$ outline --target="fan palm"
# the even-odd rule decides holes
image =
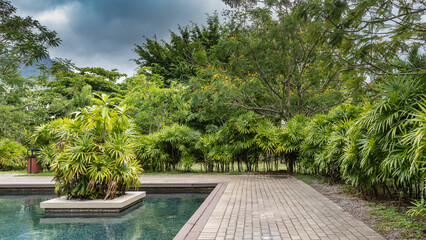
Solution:
[[[411,146],[409,149],[407,154],[411,160],[411,173],[414,174],[417,172],[419,173],[419,182],[417,187],[420,188],[423,183],[423,188],[419,190],[422,191],[422,198],[426,197],[426,99],[424,95],[422,99],[418,104],[418,109],[412,114],[412,118],[407,121],[412,124],[413,124],[413,128],[403,137],[401,141],[403,145],[407,146]]]
[[[205,166],[206,171],[212,171],[212,160],[209,153],[215,144],[217,140],[216,134],[208,133],[207,134],[201,135],[199,139],[195,145],[195,148],[202,152],[203,156],[203,162]]]
[[[358,164],[360,177],[353,177],[354,172],[350,173],[352,183],[359,184],[368,189],[371,187],[376,193],[379,186],[383,186],[389,194],[397,193],[398,195],[411,196],[419,184],[421,172],[417,165],[412,163],[415,157],[410,156],[410,151],[412,154],[412,145],[408,144],[413,135],[411,119],[418,106],[416,103],[424,92],[424,87],[420,82],[415,79],[403,78],[393,78],[383,88],[384,93],[382,99],[373,104],[367,104],[359,119],[355,123],[356,128],[362,135],[354,134],[360,138],[356,139],[356,143],[349,141],[348,146],[343,156],[344,164],[357,162],[354,152],[354,144],[359,144],[359,154],[360,158]],[[393,188],[393,192],[389,190],[389,186]],[[358,181],[362,178],[362,182]]]
[[[301,115],[295,115],[291,120],[286,123],[279,133],[279,136],[278,136],[280,144],[277,149],[278,152],[283,152],[287,163],[289,172],[294,172],[294,166],[296,162],[299,158],[301,151],[301,144],[305,137],[304,133],[304,129],[306,124],[307,118]]]
[[[47,126],[41,127],[39,132],[43,132],[46,127],[50,129],[51,135],[55,137],[59,142],[63,142],[50,166],[55,173],[57,195],[64,194],[69,198],[114,198],[117,193],[122,194],[130,187],[136,187],[140,184],[139,175],[142,170],[137,160],[134,152],[136,135],[134,131],[134,125],[125,112],[128,108],[124,106],[115,106],[108,95],[96,95],[93,101],[98,104],[80,110],[74,119],[64,118],[52,121]]]
[[[258,158],[260,150],[255,143],[254,139],[257,133],[258,124],[261,119],[261,117],[253,112],[244,112],[235,117],[231,118],[220,131],[222,136],[222,140],[224,145],[231,143],[233,149],[234,157],[237,161],[238,169],[241,170],[240,163],[245,162],[247,171],[251,171],[253,169],[253,165],[258,163]]]
[[[192,154],[195,150],[195,146],[200,137],[200,133],[184,125],[173,124],[173,125],[164,127],[159,131],[144,137],[139,138],[137,145],[139,149],[139,156],[143,159],[143,163],[151,167],[155,170],[170,170],[171,167],[175,169],[178,164],[183,163],[182,160],[185,156],[185,163],[188,169],[188,164],[195,159],[190,158]]]

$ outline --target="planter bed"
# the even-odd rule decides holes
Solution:
[[[142,201],[142,199],[146,196],[146,192],[143,191],[139,192],[129,192],[124,195],[118,197],[111,200],[67,200],[65,196],[45,201],[40,204],[40,207],[45,209],[45,214],[53,214],[76,213],[118,213]]]

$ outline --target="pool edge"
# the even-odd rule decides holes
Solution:
[[[227,182],[222,182],[220,183],[216,183],[216,186],[202,204],[174,237],[174,240],[188,239],[190,240],[198,238],[216,206],[225,190],[228,184]]]
[[[228,184],[227,182],[220,182],[218,183],[212,182],[210,183],[142,183],[139,189],[150,188],[154,189],[159,188],[159,189],[186,188],[196,189],[197,188],[214,188],[200,206],[174,237],[175,240],[186,239],[197,239],[207,222],[225,190]],[[4,184],[0,183],[0,193],[2,190],[23,191],[27,191],[50,190],[54,189],[55,185],[54,183],[44,184],[31,184],[27,183],[19,184]]]

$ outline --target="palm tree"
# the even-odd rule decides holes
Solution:
[[[418,109],[412,114],[412,118],[407,121],[414,126],[401,140],[401,144],[412,147],[408,150],[407,154],[411,160],[411,171],[413,175],[418,171],[419,176],[419,180],[417,186],[418,191],[421,191],[421,200],[416,203],[418,212],[422,213],[426,216],[425,212],[426,212],[424,201],[426,197],[426,95],[424,95],[421,100],[418,104]]]
[[[330,134],[332,129],[331,124],[327,116],[322,114],[317,114],[319,115],[312,116],[303,129],[299,130],[299,134],[304,134],[303,140],[300,144],[300,163],[301,165],[307,173],[314,173],[318,174],[324,171],[325,167],[323,164],[321,155],[324,151],[324,147],[326,146],[328,137]],[[292,147],[295,148],[296,146]]]
[[[241,171],[241,162],[245,162],[247,171],[252,171],[253,165],[258,163],[259,151],[257,147],[254,142],[254,138],[256,135],[257,125],[261,118],[261,117],[253,112],[244,112],[240,114],[236,117],[230,118],[221,131],[222,135],[226,135],[223,139],[229,139],[223,144],[233,143],[233,147],[234,159],[237,159],[238,170]]]
[[[279,159],[277,149],[279,144],[278,133],[280,129],[274,125],[271,121],[265,119],[258,122],[256,129],[256,134],[254,138],[254,142],[262,152],[264,156],[264,161],[268,163],[266,168],[271,171],[273,166],[275,166],[275,170],[278,170]],[[272,167],[272,161],[274,163]]]
[[[276,151],[284,153],[284,157],[287,163],[288,170],[290,173],[294,172],[294,167],[301,153],[301,146],[304,139],[305,139],[304,130],[306,124],[307,118],[301,115],[295,115],[290,121],[286,122],[280,132],[278,137],[280,144]]]
[[[43,132],[46,126],[51,134],[62,146],[57,148],[57,152],[50,166],[55,173],[55,178],[57,182],[55,190],[59,194],[65,194],[69,198],[93,199],[104,198],[114,198],[117,194],[124,194],[129,187],[136,187],[140,185],[139,175],[142,170],[135,156],[135,138],[137,137],[132,120],[126,114],[127,106],[116,106],[108,95],[101,94],[92,99],[97,105],[86,107],[75,113],[75,119],[66,118],[58,119],[41,128],[39,132]]]
[[[205,134],[200,136],[199,141],[195,144],[195,148],[202,152],[203,158],[203,163],[205,166],[206,171],[211,171],[213,170],[213,166],[210,152],[213,148],[217,140],[217,135],[216,135],[212,133],[207,133]]]
[[[195,158],[193,158],[193,154],[195,151],[195,147],[200,137],[200,133],[184,125],[172,124],[174,125],[163,127],[161,130],[146,136],[140,137],[137,142],[138,148],[138,155],[144,164],[151,167],[154,170],[170,170],[171,168],[176,169],[178,165],[184,163],[188,171],[190,165],[195,162]]]
[[[355,123],[353,128],[352,135],[360,137],[357,139],[349,139],[343,158],[343,164],[357,164],[353,166],[360,169],[356,171],[359,176],[354,176],[355,172],[349,170],[345,167],[344,173],[349,174],[351,183],[360,185],[366,189],[372,189],[376,195],[380,189],[385,189],[387,194],[395,197],[419,195],[419,184],[421,181],[421,172],[418,165],[413,163],[415,153],[413,156],[413,145],[408,144],[413,138],[414,134],[412,130],[413,126],[411,118],[418,107],[417,103],[420,99],[425,90],[425,85],[413,78],[399,78],[392,79],[383,86],[383,94],[382,99],[373,104],[366,104],[360,117]],[[352,151],[356,148],[353,144],[357,144],[359,148],[359,153],[357,154]]]
[[[168,153],[164,152],[162,148],[162,145],[159,139],[161,135],[157,132],[149,135],[145,135],[141,136],[137,139],[137,157],[142,165],[145,169],[149,169],[155,171],[161,171],[165,170],[166,166],[166,160],[170,157]]]
[[[167,161],[174,170],[180,162],[183,156],[188,156],[194,151],[194,147],[200,136],[199,132],[194,130],[187,126],[183,125],[174,124],[170,126],[167,126],[160,130],[160,140],[162,143],[164,152],[167,152],[170,157]],[[170,166],[165,168],[169,171]]]

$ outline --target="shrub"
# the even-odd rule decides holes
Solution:
[[[46,159],[54,157],[50,165],[51,169],[55,172],[56,186],[55,190],[59,195],[64,194],[69,199],[73,198],[86,199],[111,199],[118,195],[124,194],[129,187],[138,187],[140,183],[139,176],[142,170],[135,156],[134,149],[134,142],[137,135],[134,130],[134,123],[126,116],[127,106],[115,106],[113,100],[103,94],[92,100],[98,105],[87,107],[76,113],[75,119],[63,118],[55,120],[49,123],[56,128],[48,128],[51,134],[58,138],[57,154],[48,154],[50,150],[46,146]]]
[[[22,145],[19,143],[12,140],[6,139],[1,139],[0,142],[0,170],[9,170],[24,169],[26,165],[25,156],[26,152],[26,148]]]

